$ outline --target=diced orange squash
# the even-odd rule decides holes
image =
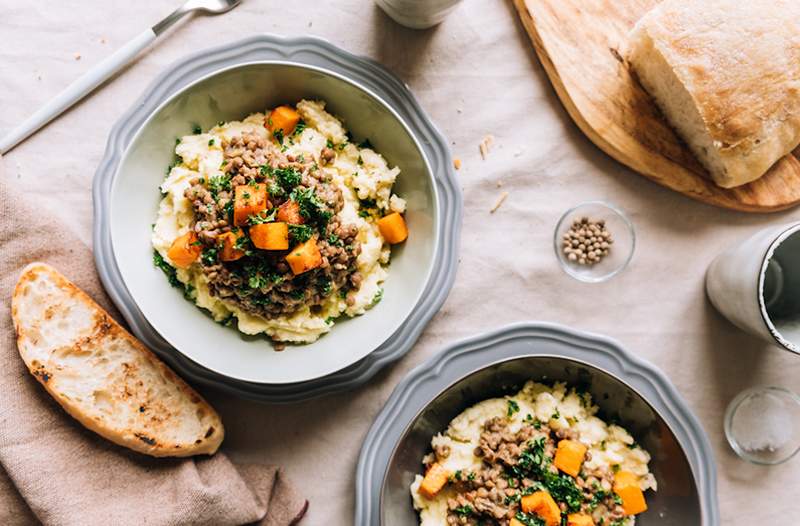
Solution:
[[[378,220],[378,227],[385,241],[390,244],[397,244],[406,240],[408,236],[408,228],[402,215],[396,212],[394,212]]]
[[[433,463],[428,469],[419,487],[419,493],[423,496],[429,499],[433,499],[446,484],[448,482],[450,474],[445,468],[438,463]]]
[[[299,205],[296,201],[288,200],[278,207],[276,220],[290,224],[304,224],[304,219],[301,214]]]
[[[522,497],[521,502],[522,511],[526,513],[533,513],[545,521],[546,526],[559,526],[561,522],[561,512],[558,505],[547,491],[537,491],[529,495]]]
[[[639,479],[635,474],[625,471],[620,471],[615,474],[614,479],[613,490],[622,500],[623,509],[626,515],[635,515],[643,512],[647,510],[647,505],[642,491],[639,484]]]
[[[236,228],[234,233],[234,230],[221,234],[217,239],[221,249],[219,259],[226,262],[231,261],[235,261],[241,258],[245,255],[245,251],[236,248],[236,245],[239,239],[245,235],[241,229]]]
[[[192,263],[196,261],[202,252],[202,248],[194,231],[190,231],[175,239],[168,250],[167,255],[169,260],[178,268],[188,268]]]
[[[594,526],[594,522],[591,516],[583,513],[572,513],[567,516],[567,526]]]
[[[287,250],[289,247],[289,236],[288,225],[283,222],[271,222],[252,226],[249,230],[250,238],[254,246],[260,249],[267,250]]]
[[[512,518],[509,522],[509,526],[524,526],[524,524],[515,518]]]
[[[234,219],[234,225],[239,226],[247,225],[248,216],[260,213],[268,208],[266,183],[258,183],[254,185],[249,184],[236,186],[234,192],[234,207],[233,211]]]
[[[300,115],[295,109],[288,106],[278,106],[268,115],[266,124],[271,133],[275,133],[278,129],[282,132],[283,136],[287,136],[293,133],[294,130],[300,119]]]
[[[322,257],[315,238],[313,237],[303,243],[293,248],[285,258],[291,269],[294,275],[298,275],[318,267],[322,264]]]
[[[577,477],[584,459],[587,450],[586,446],[576,440],[569,440],[565,439],[559,441],[554,461],[555,467],[573,477]]]

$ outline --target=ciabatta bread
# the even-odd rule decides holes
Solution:
[[[800,142],[800,0],[665,0],[639,20],[631,33],[627,58],[641,84],[655,100],[667,119],[710,173],[717,184],[728,189],[758,179],[779,159],[793,150]]]
[[[25,267],[13,293],[12,315],[17,335],[19,353],[30,371],[63,408],[83,425],[115,443],[152,456],[185,456],[215,453],[225,434],[219,416],[209,404],[84,293],[53,268],[40,262]]]

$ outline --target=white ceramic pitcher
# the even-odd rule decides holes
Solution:
[[[768,227],[720,254],[709,266],[706,277],[706,291],[713,305],[728,319],[743,330],[768,342],[800,354],[800,222]]]
[[[415,29],[423,29],[428,28],[440,23],[462,0],[375,0],[377,5],[383,9],[390,17],[400,24]]]

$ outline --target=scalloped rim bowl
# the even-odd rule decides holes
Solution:
[[[289,402],[350,388],[367,381],[383,366],[405,354],[446,297],[453,282],[461,213],[461,195],[453,174],[447,144],[402,83],[377,64],[345,52],[320,39],[306,37],[293,39],[261,35],[192,55],[168,69],[112,129],[104,159],[97,171],[94,187],[96,264],[105,287],[136,335],[189,379],[260,401]],[[408,243],[394,249],[383,301],[363,316],[341,321],[317,342],[275,353],[264,337],[244,337],[235,330],[217,325],[204,312],[170,288],[163,275],[153,267],[149,233],[160,198],[156,189],[171,158],[175,137],[189,132],[195,123],[206,129],[220,120],[236,120],[276,103],[291,102],[304,98],[325,99],[331,112],[345,118],[345,126],[359,139],[368,138],[392,165],[401,167],[395,190],[409,202],[407,217],[411,231]]]
[[[422,456],[429,450],[431,437],[444,429],[452,418],[465,408],[481,400],[506,393],[528,379],[564,380],[570,385],[588,388],[600,407],[602,416],[618,418],[653,456],[650,466],[659,483],[659,491],[648,495],[649,512],[637,518],[637,524],[682,526],[688,524],[717,525],[719,520],[716,493],[716,472],[712,451],[702,428],[666,376],[651,365],[627,353],[613,340],[546,323],[529,322],[516,324],[453,344],[410,372],[394,391],[368,433],[363,444],[356,476],[356,524],[412,525],[419,523],[407,488],[419,470]]]

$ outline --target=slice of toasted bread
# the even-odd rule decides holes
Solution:
[[[33,263],[25,268],[13,292],[12,311],[20,355],[30,371],[63,408],[83,425],[116,444],[153,456],[187,456],[215,453],[224,437],[224,430],[218,414],[208,403],[83,292],[54,269],[44,263]]]

